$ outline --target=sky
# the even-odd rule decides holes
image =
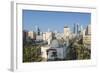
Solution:
[[[90,13],[86,13],[72,12],[63,12],[49,11],[44,11],[30,10],[23,10],[22,16],[23,14],[22,18],[23,22],[22,20],[23,26],[23,30],[34,31],[36,31],[36,27],[39,27],[41,32],[45,32],[49,30],[48,29],[51,31],[54,31],[63,32],[63,30],[64,26],[68,26],[71,30],[73,30],[74,24],[77,23],[78,23],[78,24],[83,26],[83,28],[87,28],[85,27],[89,24],[91,24],[91,15]]]

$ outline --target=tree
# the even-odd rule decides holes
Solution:
[[[32,42],[31,40],[30,42],[26,42],[23,46],[23,62],[38,62],[42,60],[41,53],[41,49],[40,45],[36,45],[38,44]],[[34,44],[34,45],[33,46],[33,44]]]
[[[68,50],[67,56],[67,60],[77,60],[90,59],[91,57],[91,50],[89,49],[85,46],[83,45],[85,44],[79,43],[79,40],[78,42],[71,43],[70,46],[69,45],[67,52]],[[72,40],[70,41],[72,42]]]

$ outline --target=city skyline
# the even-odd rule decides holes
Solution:
[[[64,26],[67,26],[72,29],[70,30],[73,31],[73,28],[75,23],[79,24],[83,26],[83,28],[87,28],[85,27],[89,24],[91,24],[91,15],[90,13],[86,13],[72,12],[63,12],[49,11],[44,11],[30,10],[23,10],[23,30],[34,31],[36,31],[36,28],[39,27],[40,29],[40,31],[44,32],[48,31],[48,29],[52,31],[64,32],[63,31]]]

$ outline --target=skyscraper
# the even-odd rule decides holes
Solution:
[[[82,24],[79,28],[79,35],[83,35],[83,27]]]
[[[85,35],[86,34],[87,35],[91,35],[91,25],[88,25],[86,29]]]
[[[76,28],[77,26],[77,34],[79,34],[79,24],[77,24]]]
[[[67,27],[69,26],[65,26],[64,29],[64,38],[65,40],[68,36],[69,37],[70,32],[70,28]]]
[[[80,27],[78,23],[76,23],[74,24],[73,33],[75,34],[79,34]]]
[[[38,26],[37,31],[37,35],[40,35],[40,30]]]
[[[38,26],[36,24],[35,27],[35,31],[38,36],[40,34],[40,30]]]
[[[76,32],[75,29],[76,31],[75,25],[74,23],[73,31],[74,35]]]
[[[83,30],[83,26],[81,24],[80,29],[81,33]]]

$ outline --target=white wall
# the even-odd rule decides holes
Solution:
[[[10,67],[10,44],[11,46],[10,41],[11,43],[10,34],[10,28],[11,30],[10,21],[10,16],[11,18],[10,13],[10,0],[0,0],[0,26],[1,24],[0,29],[0,73],[10,73],[9,69]],[[97,32],[95,33],[98,33],[98,38],[96,38],[97,46],[100,47],[99,44],[100,46],[99,42],[100,44],[100,32],[99,34],[100,28],[100,7],[99,2],[100,4],[99,0],[98,1],[97,3],[96,0],[69,0],[72,2],[68,2],[68,0],[32,0],[36,3],[51,4],[59,4],[63,5],[62,4],[66,5],[69,4],[69,5],[76,4],[80,6],[81,5],[91,6],[92,5],[96,6],[98,10],[97,11],[98,15],[97,13],[97,19],[99,19],[98,21],[98,25],[96,25],[96,28]],[[99,64],[100,60],[100,56],[99,58],[100,54],[100,50],[99,48],[97,54],[98,56],[98,60],[97,58],[98,62],[98,65],[95,67],[91,66],[93,67],[83,67],[69,68],[65,69],[67,68],[57,69],[51,69],[53,70],[49,69],[44,71],[39,70],[35,70],[31,73],[35,72],[33,73],[100,73],[99,70],[100,72],[100,62]],[[30,72],[25,72],[28,73]],[[80,4],[79,3],[80,1]]]

